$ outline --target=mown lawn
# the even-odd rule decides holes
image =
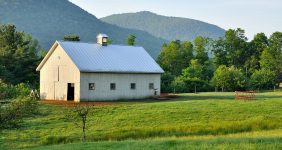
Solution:
[[[0,149],[20,148],[31,147],[39,147],[36,149],[67,149],[71,148],[80,149],[90,148],[107,149],[149,149],[153,148],[160,149],[172,149],[176,148],[183,149],[191,148],[200,149],[211,149],[209,148],[224,149],[230,147],[235,149],[239,148],[248,149],[280,149],[282,141],[282,92],[265,92],[257,95],[257,100],[253,101],[234,101],[234,93],[216,93],[180,94],[180,98],[168,101],[122,102],[116,102],[116,105],[95,107],[89,121],[87,132],[87,144],[81,143],[81,130],[65,118],[66,108],[63,106],[58,106],[42,104],[40,106],[41,115],[25,120],[23,127],[19,129],[5,130],[1,133],[0,142]],[[78,143],[76,144],[71,144],[50,146],[44,147],[46,145],[62,144],[64,143]]]

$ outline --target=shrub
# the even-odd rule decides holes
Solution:
[[[214,73],[214,75],[212,79],[212,82],[214,86],[222,89],[222,91],[226,90],[231,91],[243,89],[245,88],[245,80],[244,75],[241,70],[234,67],[235,66],[227,67],[224,65],[222,65],[218,67]]]
[[[32,97],[27,96],[27,97],[18,98],[11,101],[10,103],[3,105],[0,106],[0,128],[2,129],[9,128],[13,128],[18,127],[20,123],[21,123],[23,118],[31,116],[37,113],[38,111],[38,104],[37,100]]]
[[[10,85],[5,83],[0,80],[0,100],[7,99],[12,99],[18,97],[24,97],[29,95],[31,90],[29,86],[27,84],[21,83],[17,85],[13,86],[15,85]]]
[[[28,96],[30,94],[31,90],[29,86],[23,83],[21,83],[15,86],[16,93],[16,96]]]
[[[270,89],[274,87],[276,82],[276,79],[275,72],[267,69],[260,69],[262,70],[257,70],[252,74],[249,85],[252,89],[259,89],[257,90],[264,89]]]
[[[5,83],[0,80],[0,100],[7,99],[14,97],[15,93],[15,88],[12,86]]]

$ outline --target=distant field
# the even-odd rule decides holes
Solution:
[[[26,120],[23,127],[17,130],[5,130],[1,133],[0,142],[0,149],[4,149],[32,147],[36,149],[68,149],[72,148],[79,149],[93,148],[102,149],[139,149],[165,149],[185,149],[189,148],[196,149],[228,149],[232,148],[237,149],[282,149],[282,91],[275,92],[265,92],[257,95],[257,100],[253,101],[234,101],[234,93],[215,93],[183,94],[177,99],[166,101],[150,101],[150,100],[134,102],[117,102],[112,105],[101,106],[97,106],[94,110],[92,115],[89,119],[87,134],[87,144],[81,143],[81,131],[70,122],[65,119],[66,108],[63,106],[58,106],[43,104],[40,105],[41,114],[37,117]],[[63,144],[65,143],[74,143],[72,144]]]

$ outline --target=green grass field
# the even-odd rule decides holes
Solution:
[[[257,100],[251,101],[234,101],[234,93],[216,93],[180,94],[181,97],[170,101],[153,101],[117,102],[113,105],[107,106],[98,106],[94,108],[93,113],[89,119],[87,134],[87,143],[81,143],[81,129],[77,128],[73,123],[65,119],[66,108],[63,106],[57,106],[44,104],[40,104],[40,115],[24,121],[23,127],[19,129],[7,130],[2,131],[0,139],[0,149],[28,148],[35,149],[123,149],[282,149],[282,91],[276,92],[266,92],[257,94]]]

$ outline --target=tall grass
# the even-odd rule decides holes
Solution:
[[[257,100],[253,101],[235,101],[233,93],[211,93],[189,94],[181,94],[181,98],[174,100],[162,102],[157,101],[133,102],[117,102],[117,105],[98,107],[94,108],[93,113],[89,119],[87,126],[87,140],[90,142],[94,141],[113,140],[142,139],[157,137],[207,136],[208,135],[216,136],[237,133],[260,131],[274,130],[282,128],[282,99],[281,101],[282,92],[266,93],[258,94]],[[4,130],[1,134],[0,142],[2,142],[6,148],[20,148],[25,147],[66,143],[77,142],[81,141],[81,129],[77,128],[73,123],[65,119],[66,108],[62,106],[45,105],[41,104],[40,109],[41,115],[34,118],[30,118],[24,122],[24,127],[18,130]]]
[[[181,149],[185,150],[190,149],[224,149],[228,150],[233,149],[266,150],[275,150],[275,149],[279,150],[282,146],[282,138],[243,138],[239,139],[229,138],[214,138],[216,139],[202,140],[183,140],[171,139],[155,140],[157,139],[149,140],[133,140],[117,141],[101,142],[85,143],[81,143],[62,145],[57,145],[41,147],[35,148],[31,150],[57,150],[80,149],[95,149],[104,150],[102,149],[111,150],[131,150],[158,149],[174,150],[176,149],[181,150]]]

